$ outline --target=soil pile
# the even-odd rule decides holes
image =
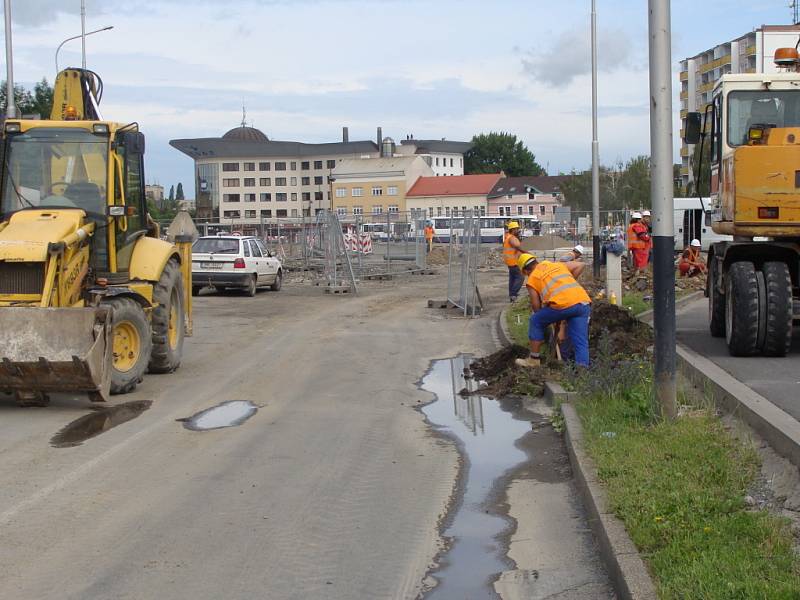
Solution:
[[[434,246],[431,252],[427,256],[427,264],[433,266],[447,265],[449,262],[449,254],[448,245],[442,246]]]
[[[486,383],[471,393],[496,398],[503,398],[515,395],[523,395],[538,396],[542,395],[544,388],[544,381],[559,379],[558,366],[551,367],[546,364],[538,368],[524,368],[517,366],[514,362],[516,358],[525,358],[530,354],[528,349],[518,345],[514,345],[504,348],[486,357],[474,360],[469,367],[473,378]]]
[[[593,302],[589,336],[591,357],[595,357],[599,351],[609,352],[613,357],[628,358],[635,356],[646,356],[653,343],[652,329],[647,325],[634,318],[628,311],[621,307],[604,302]]]
[[[522,248],[527,251],[535,251],[552,250],[558,248],[572,248],[575,244],[572,242],[559,236],[553,235],[542,235],[523,238],[521,242]]]

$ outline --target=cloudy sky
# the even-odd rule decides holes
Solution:
[[[502,130],[519,135],[550,173],[588,168],[591,158],[589,0],[87,0],[87,31],[113,24],[114,29],[87,38],[88,67],[99,72],[106,86],[102,107],[105,118],[125,122],[137,120],[148,137],[148,179],[166,185],[182,181],[191,195],[192,161],[167,145],[170,138],[218,136],[241,122],[244,102],[248,121],[274,139],[320,142],[340,140],[342,126],[349,126],[351,139],[374,139],[377,125],[397,140],[406,136],[469,140],[475,133]],[[648,152],[647,0],[597,0],[601,73],[599,88],[601,161],[610,163]],[[783,24],[792,20],[787,0],[673,0],[673,52],[676,74],[678,60],[765,24]],[[62,39],[80,33],[79,0],[13,0],[15,77],[24,84],[55,75],[54,50]],[[68,43],[60,53],[60,65],[80,65],[80,40]],[[675,114],[679,110],[675,75]]]

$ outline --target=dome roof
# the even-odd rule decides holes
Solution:
[[[249,142],[269,142],[268,137],[261,131],[255,128],[246,126],[240,126],[230,130],[222,136],[222,139]]]

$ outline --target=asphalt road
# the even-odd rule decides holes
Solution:
[[[458,502],[459,451],[453,442],[434,435],[416,406],[433,398],[416,387],[431,359],[465,353],[481,354],[495,350],[494,319],[446,318],[442,312],[425,308],[426,299],[442,297],[442,277],[419,277],[405,281],[372,284],[358,297],[325,296],[318,287],[288,284],[281,292],[260,292],[254,299],[236,295],[205,295],[196,299],[195,336],[187,341],[183,365],[175,374],[148,376],[134,393],[114,399],[114,403],[151,399],[153,405],[138,417],[71,448],[53,448],[48,440],[66,424],[92,411],[84,398],[58,397],[45,409],[21,409],[0,395],[0,600],[93,599],[416,598],[442,544],[439,530],[450,506]],[[262,408],[241,426],[204,432],[186,430],[178,420],[227,400],[249,400]],[[539,555],[566,535],[564,528],[538,541]],[[585,525],[575,512],[568,525],[585,538]],[[500,271],[495,296],[502,299],[504,279]]]
[[[708,327],[707,300],[702,298],[679,310],[677,316],[677,340],[711,360],[730,374],[800,421],[800,358],[800,332],[795,328],[791,353],[785,358],[751,357],[733,357],[729,355],[724,338],[712,338]]]

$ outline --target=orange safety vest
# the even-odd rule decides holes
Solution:
[[[543,261],[537,265],[529,276],[526,285],[539,293],[543,304],[557,310],[562,310],[578,304],[590,304],[591,300],[587,292],[576,280],[564,263],[558,262]]]
[[[638,233],[642,233],[642,227],[646,232],[646,226],[644,226],[639,223],[632,223],[628,225],[627,234],[627,241],[629,250],[643,249],[647,248],[647,243],[638,237]]]
[[[424,229],[425,240],[429,240],[433,239],[434,235],[434,231],[433,227],[427,225]]]
[[[510,239],[514,236],[510,233],[505,233],[503,240],[503,258],[506,265],[510,267],[517,266],[517,260],[521,254],[511,243]]]

